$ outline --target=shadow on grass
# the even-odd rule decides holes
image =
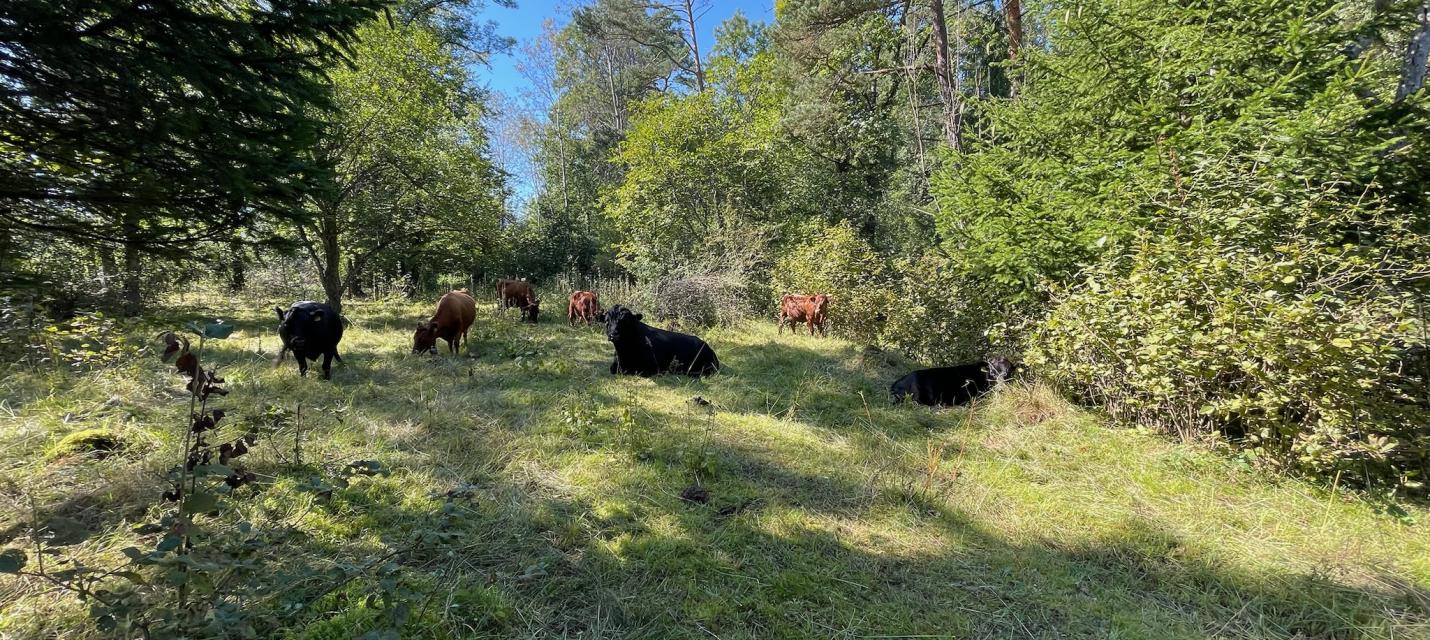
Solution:
[[[493,584],[522,616],[490,631],[499,636],[525,635],[652,638],[749,637],[976,637],[980,638],[1143,637],[1361,638],[1391,636],[1430,624],[1429,593],[1411,585],[1354,586],[1322,576],[1230,567],[1209,550],[1192,547],[1151,520],[1131,518],[1106,537],[1063,546],[1033,533],[1013,541],[956,510],[881,496],[872,507],[910,510],[912,528],[939,534],[928,548],[878,550],[841,521],[803,518],[807,505],[785,501],[768,483],[791,482],[794,491],[847,495],[854,487],[767,468],[746,479],[753,465],[739,466],[709,482],[710,504],[695,504],[676,497],[685,480],[684,470],[658,464],[595,495],[562,496],[502,473],[476,488],[475,502],[447,561],[459,577],[439,571],[427,560],[451,552],[434,548],[406,559],[409,567],[462,584]],[[397,510],[380,518],[418,523],[432,520],[431,512]]]

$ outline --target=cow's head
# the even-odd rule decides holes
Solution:
[[[996,384],[1000,384],[1009,378],[1013,370],[1013,364],[1008,358],[1001,356],[994,356],[987,361],[986,368],[988,379]]]
[[[640,327],[643,315],[632,311],[622,305],[617,304],[613,306],[601,316],[605,324],[605,331],[609,340],[613,342],[619,342],[623,337],[635,335]]]
[[[827,294],[820,293],[811,297],[811,305],[815,313],[815,314],[822,315],[826,313],[828,304],[830,299]]]
[[[529,300],[527,304],[521,308],[522,316],[522,320],[535,324],[538,322],[539,307],[539,301],[533,298]]]
[[[415,329],[412,354],[417,354],[428,352],[435,354],[437,351],[436,344],[436,340],[438,336],[437,325],[435,321],[420,322]]]
[[[309,333],[313,331],[312,327],[320,326],[326,316],[326,311],[322,309],[311,309],[296,305],[285,312],[280,308],[274,308],[278,313],[280,320],[278,331],[279,337],[285,344],[294,349],[301,349],[305,345]]]

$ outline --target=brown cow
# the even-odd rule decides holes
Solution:
[[[578,319],[587,324],[594,320],[601,311],[597,294],[587,291],[576,291],[570,295],[568,306],[568,322],[573,327]]]
[[[523,306],[534,297],[530,284],[522,280],[501,279],[496,282],[496,289],[499,307],[503,309]]]
[[[427,352],[436,353],[436,340],[440,338],[448,341],[450,353],[458,353],[461,342],[467,339],[467,333],[475,318],[476,308],[475,300],[465,288],[447,293],[438,301],[434,315],[429,321],[418,324],[414,334],[413,354]]]
[[[781,334],[786,322],[790,324],[792,332],[797,332],[797,322],[804,322],[811,336],[813,336],[816,328],[821,336],[826,335],[825,324],[829,296],[825,294],[806,295],[788,294],[782,297],[777,325]]]
[[[522,319],[533,323],[537,322],[537,315],[539,311],[539,303],[530,284],[526,281],[503,279],[496,282],[496,289],[498,296],[499,308],[503,309],[515,307],[522,310]]]

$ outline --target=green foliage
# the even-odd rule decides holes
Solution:
[[[1033,338],[1032,367],[1121,418],[1188,435],[1224,431],[1250,454],[1276,467],[1392,490],[1421,490],[1427,462],[1423,383],[1411,362],[1425,341],[1416,317],[1429,271],[1425,193],[1427,120],[1422,97],[1393,101],[1399,66],[1398,48],[1368,44],[1392,36],[1403,16],[1397,12],[1371,13],[1335,0],[1257,0],[1172,4],[1151,1],[1082,3],[1075,11],[1051,12],[1048,30],[1057,47],[1028,51],[1023,70],[1028,82],[1019,100],[983,105],[990,133],[975,140],[966,154],[951,154],[933,183],[946,247],[968,279],[985,282],[1001,304],[1042,306],[1049,314]]]
[[[1423,129],[1402,118],[1408,107],[1385,100],[1395,81],[1389,51],[1348,56],[1385,24],[1344,16],[1349,6],[1335,0],[1237,0],[1232,2],[1176,4],[1142,1],[1083,4],[1076,11],[1050,12],[1049,37],[1059,45],[1049,50],[1029,50],[1023,66],[1027,85],[1019,100],[984,104],[990,134],[973,141],[969,153],[952,157],[934,180],[945,244],[973,275],[1003,287],[1016,300],[1040,299],[1039,287],[1048,282],[1071,282],[1081,267],[1122,246],[1138,228],[1162,229],[1179,217],[1169,211],[1211,185],[1196,178],[1204,166],[1233,154],[1254,164],[1275,163],[1264,184],[1295,190],[1306,184],[1343,183],[1348,198],[1374,183],[1410,195],[1402,186],[1424,179],[1416,145],[1384,153],[1406,134]],[[1147,56],[1149,46],[1163,53]]]
[[[340,61],[358,26],[372,17],[384,4],[375,0],[312,2],[217,3],[185,0],[154,6],[121,1],[52,2],[47,0],[7,2],[0,25],[0,75],[7,90],[0,97],[0,179],[7,203],[0,216],[7,237],[12,226],[88,242],[119,239],[148,251],[182,252],[196,239],[252,223],[256,214],[293,217],[293,199],[322,187],[322,165],[304,154],[317,138],[321,110],[330,104],[324,69]]]
[[[879,334],[879,342],[924,363],[939,365],[953,365],[980,359],[995,349],[989,333],[1017,321],[1000,312],[1002,306],[989,299],[988,288],[972,280],[949,259],[935,254],[928,254],[920,258],[899,259],[890,266],[896,289],[886,321]],[[1006,350],[1009,345],[998,345]]]
[[[1374,227],[1391,241],[1382,246],[1344,243],[1324,211],[1313,226],[1297,229],[1268,250],[1258,251],[1202,225],[1137,242],[1124,258],[1107,261],[1089,271],[1084,282],[1059,292],[1053,312],[1035,335],[1028,363],[1057,383],[1107,408],[1115,417],[1191,436],[1220,430],[1256,458],[1274,466],[1366,486],[1382,485],[1398,491],[1422,492],[1430,459],[1430,423],[1425,370],[1408,355],[1426,349],[1425,317],[1410,283],[1430,277],[1430,264],[1423,253],[1429,239],[1408,229],[1403,220],[1367,208],[1342,211],[1338,221]],[[1416,258],[1385,251],[1396,248],[1420,253]]]
[[[337,302],[372,271],[407,272],[434,284],[438,274],[467,273],[494,256],[504,179],[487,156],[487,135],[480,122],[483,99],[473,83],[466,56],[426,17],[400,22],[374,21],[361,28],[351,64],[330,70],[336,113],[315,153],[336,166],[336,189],[313,195],[308,204],[314,216],[297,233],[317,265],[329,302]]]
[[[127,340],[126,332],[129,328],[125,322],[105,315],[102,311],[78,314],[67,322],[47,325],[36,337],[36,342],[48,355],[47,360],[54,363],[63,363],[76,370],[87,370],[123,364],[132,361],[139,351],[138,347]]]

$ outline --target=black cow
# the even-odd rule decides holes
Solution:
[[[643,315],[636,313],[621,305],[615,305],[597,317],[605,322],[606,335],[615,347],[615,357],[610,367],[611,374],[630,374],[648,377],[663,372],[675,372],[695,376],[713,374],[719,370],[720,364],[715,353],[707,343],[695,336],[651,327],[642,322]]]
[[[947,406],[964,404],[1002,383],[1012,373],[1013,365],[1007,358],[999,356],[988,360],[948,367],[922,369],[909,373],[893,383],[890,390],[893,401],[897,403],[908,397],[921,404],[933,406]]]
[[[336,349],[344,330],[344,320],[330,305],[309,301],[301,301],[293,304],[286,312],[280,307],[275,308],[280,320],[278,334],[283,344],[277,361],[281,362],[289,350],[293,351],[299,366],[300,376],[306,376],[309,360],[316,360],[321,356],[323,360],[323,379],[331,379],[331,363],[334,359],[343,362]]]

